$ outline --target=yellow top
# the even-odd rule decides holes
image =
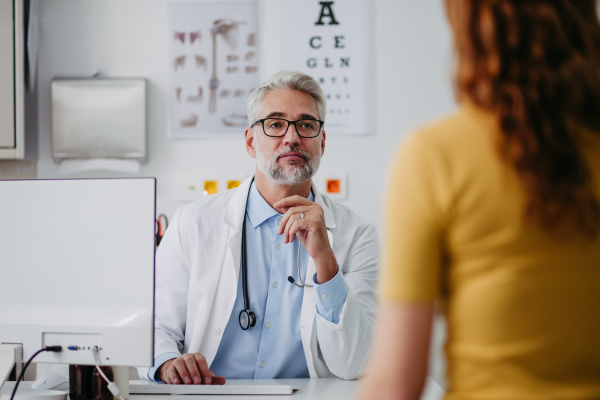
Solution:
[[[461,108],[457,114],[419,130],[404,143],[393,167],[386,207],[386,236],[384,295],[386,299],[408,302],[429,302],[441,298],[448,324],[447,353],[448,399],[600,399],[600,239],[590,241],[583,238],[547,233],[524,221],[525,194],[514,171],[500,161],[495,145],[499,132],[492,116],[469,106]],[[595,182],[600,178],[600,137],[583,132],[584,148]]]

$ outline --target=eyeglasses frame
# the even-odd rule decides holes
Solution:
[[[305,138],[313,138],[318,137],[322,130],[324,125],[324,121],[308,118],[304,118],[299,120],[293,121],[288,120],[281,118],[273,117],[269,117],[271,118],[266,118],[260,119],[254,122],[251,127],[252,127],[258,123],[262,123],[261,124],[263,128],[263,132],[266,136],[271,137],[284,137],[289,129],[289,126],[293,123],[296,129],[298,136]],[[264,121],[273,119],[286,121],[288,123],[287,127],[285,131],[282,135],[274,136],[267,134],[264,125]],[[320,127],[317,134],[314,136],[304,136],[300,134],[298,128],[296,124],[301,121],[307,121],[307,120],[319,122],[320,123]]]

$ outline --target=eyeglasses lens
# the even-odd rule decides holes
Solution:
[[[283,136],[288,128],[288,121],[280,119],[266,119],[264,122],[264,130],[266,135],[271,136]],[[320,130],[321,125],[319,121],[308,119],[310,120],[301,120],[296,123],[297,130],[299,135],[303,137],[314,137],[318,135]]]

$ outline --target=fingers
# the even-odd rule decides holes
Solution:
[[[161,379],[168,384],[225,384],[225,378],[216,376],[213,372],[209,370],[206,360],[202,354],[198,353],[187,353],[173,360],[170,360],[161,367]],[[166,373],[162,374],[162,368],[166,368]]]
[[[181,383],[181,379],[178,374],[174,364],[173,362],[169,367],[166,373],[166,378],[165,382],[169,384],[179,384]]]
[[[211,384],[212,380],[212,376],[205,358],[201,354],[197,353],[194,353],[194,357],[195,363],[198,367],[201,375],[202,383],[207,384]]]
[[[290,219],[293,216],[301,217],[301,213],[305,213],[305,220],[309,216],[309,212],[313,211],[313,207],[305,206],[298,206],[300,207],[295,207],[288,209],[282,218],[280,222],[278,230],[278,234],[282,234],[284,232],[285,228],[288,224]]]
[[[285,244],[294,242],[296,237],[296,236],[300,236],[298,231],[307,231],[310,227],[310,223],[307,218],[301,219],[299,215],[297,214],[289,218],[284,231],[283,235]],[[300,238],[304,238],[303,236]]]
[[[224,385],[226,381],[226,380],[224,377],[214,376],[212,380],[212,384],[215,385]]]
[[[306,198],[301,196],[296,195],[292,196],[282,199],[272,205],[276,209],[280,209],[298,206],[308,206],[314,203]]]
[[[170,369],[174,369],[174,371],[177,376],[171,378],[174,384],[184,383],[185,384],[191,384],[192,380],[186,366],[186,362],[185,361],[184,356],[180,356],[172,364]],[[171,376],[172,374],[168,375]]]
[[[224,385],[226,381],[226,380],[224,377],[216,376],[216,374],[212,371],[209,370],[209,373],[212,379],[212,380],[211,384],[216,385]]]
[[[158,377],[160,380],[170,384],[170,380],[167,375],[167,372],[174,359],[171,359],[162,364],[159,368],[158,375]]]
[[[318,205],[314,204],[311,206],[300,206],[289,208],[285,213],[280,222],[278,230],[278,234],[282,234],[287,223],[290,217],[297,214],[299,218],[302,211],[305,215],[305,218],[307,218],[309,213],[310,213],[317,209]]]
[[[184,379],[184,384],[189,384],[193,382],[194,385],[202,384],[202,377],[197,365],[195,357],[186,357],[185,359],[184,357],[185,364],[192,380],[189,382]]]
[[[286,243],[294,241],[296,236],[299,236],[301,240],[305,238],[300,234],[304,231],[308,229],[310,223],[305,219],[301,219],[298,217],[293,221],[289,227],[286,226],[286,232],[288,236],[288,242],[284,242]]]

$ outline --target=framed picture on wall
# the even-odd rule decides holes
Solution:
[[[247,124],[246,103],[249,93],[259,85],[259,31],[258,18],[259,6],[257,0],[169,0],[168,5],[168,33],[169,48],[167,61],[169,74],[168,93],[168,136],[175,138],[229,138],[242,134]]]

